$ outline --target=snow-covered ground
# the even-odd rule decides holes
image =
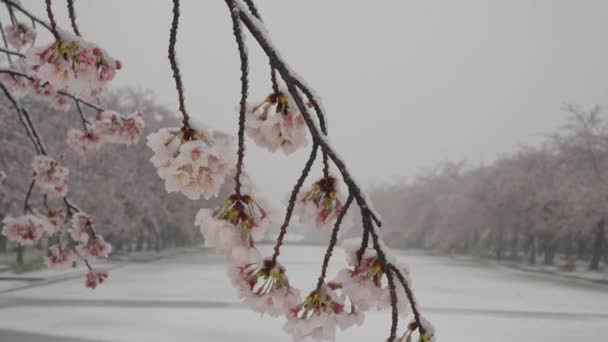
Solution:
[[[70,337],[78,340],[138,342],[241,341],[285,342],[290,339],[282,331],[283,320],[262,317],[240,306],[228,281],[221,261],[209,251],[169,258],[151,263],[134,263],[114,269],[108,282],[93,292],[83,287],[84,279],[74,279],[12,292],[0,293],[0,341],[47,341],[32,338],[33,334]],[[410,264],[417,296],[423,307],[423,311],[437,326],[439,341],[462,342],[482,341],[486,342],[599,341],[608,340],[608,287],[578,281],[562,280],[504,268],[484,267],[465,261],[456,261],[437,257],[401,254],[401,258]],[[302,289],[313,288],[324,249],[318,247],[286,246],[280,260],[287,266],[290,278]],[[383,341],[387,336],[389,321],[388,313],[368,314],[364,325],[338,334],[337,341]],[[344,264],[342,252],[335,255],[330,274]]]

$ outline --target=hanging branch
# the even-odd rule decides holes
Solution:
[[[189,117],[185,107],[185,102],[183,85],[177,60],[175,48],[179,21],[180,9],[180,4],[179,0],[173,0],[173,11],[172,9],[173,17],[170,32],[168,55],[174,78],[179,101],[179,110],[183,116],[182,122],[183,124],[182,129],[185,140],[189,140],[193,131],[189,124]]]
[[[334,249],[337,242],[338,233],[343,219],[347,212],[353,200],[353,196],[349,194],[349,195],[345,204],[337,218],[331,235],[330,242],[326,251],[323,262],[320,275],[317,283],[316,290],[319,291],[325,280],[328,265],[332,255]]]
[[[96,110],[99,111],[104,111],[105,109],[101,107],[79,97],[61,90],[56,92],[57,94],[68,97],[81,104]],[[36,78],[22,72],[11,69],[6,69],[0,68],[0,73],[6,73],[10,74],[14,76],[18,76],[26,78],[31,81],[36,81]]]
[[[48,17],[50,24],[50,28],[49,28],[55,39],[55,40],[59,41],[60,37],[57,31],[57,27],[56,23],[52,9],[52,0],[45,0],[47,17]]]
[[[0,52],[2,52],[8,55],[12,55],[17,56],[23,58],[26,56],[24,54],[17,51],[11,50],[4,48],[0,47]],[[4,36],[4,33],[3,34]]]
[[[280,92],[276,76],[276,70],[274,66],[273,65],[271,60],[269,60],[270,71],[271,75],[271,81],[273,92],[274,95],[278,97],[278,96]],[[262,21],[261,15],[260,14],[252,0],[245,0],[247,6],[252,15],[258,19],[258,20]]]
[[[89,120],[87,120],[81,107],[79,101],[75,100],[74,100],[77,110],[81,119],[82,127],[83,125],[84,132],[88,132],[87,124],[90,123]]]
[[[407,280],[398,268],[394,265],[390,264],[389,266],[392,272],[395,274],[405,291],[413,313],[415,322],[416,322],[420,330],[420,334],[424,334],[426,332],[421,322],[419,310],[416,303],[411,289]]]
[[[309,157],[291,193],[288,203],[285,216],[283,223],[280,228],[280,232],[278,236],[276,244],[275,243],[272,259],[272,264],[275,264],[278,257],[280,253],[280,249],[290,221],[298,194],[303,184],[309,173],[316,158],[317,152],[319,146],[317,142],[313,142],[313,146]]]
[[[74,5],[74,0],[67,0],[67,6],[71,23],[72,28],[74,33],[78,36],[81,36],[76,21],[76,17]]]
[[[6,87],[1,81],[0,83],[0,87],[5,95],[14,106],[17,113],[18,117],[24,128],[35,149],[37,154],[43,154],[43,149],[39,144],[26,120],[23,115],[23,111],[21,107],[17,101]]]
[[[34,178],[30,183],[24,202],[24,214],[31,210],[30,206],[29,205],[29,200],[31,196],[35,182]]]
[[[4,30],[2,23],[0,21],[0,32],[2,36],[4,46],[6,47],[4,48],[8,48],[8,44]],[[8,61],[10,66],[12,67],[13,63],[12,58],[13,53],[5,51],[4,51],[7,56]]]
[[[243,167],[244,153],[245,147],[244,143],[245,123],[245,118],[247,107],[248,83],[248,58],[240,23],[239,16],[239,10],[235,7],[229,7],[233,26],[233,31],[238,47],[240,61],[241,79],[241,91],[238,126],[238,149],[237,154],[238,158],[236,166],[235,183],[235,192],[239,197],[241,194],[241,176]]]

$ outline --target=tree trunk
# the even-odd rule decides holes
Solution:
[[[139,252],[143,250],[144,238],[143,234],[141,234],[137,237],[136,246],[136,251]]]
[[[598,224],[598,225],[595,231],[594,241],[592,253],[592,259],[588,269],[592,270],[598,270],[600,262],[604,252],[605,232],[605,223],[602,219]]]
[[[554,261],[555,251],[554,246],[550,243],[545,243],[544,250],[544,265],[553,265]]]
[[[513,232],[512,238],[510,242],[510,258],[513,260],[517,260],[518,258],[518,239],[518,234],[517,232]]]
[[[533,235],[530,235],[528,243],[529,259],[529,264],[533,265],[536,264],[536,246],[535,239]]]

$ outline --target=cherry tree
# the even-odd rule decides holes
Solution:
[[[336,330],[362,324],[365,311],[391,309],[389,341],[410,341],[416,332],[419,341],[434,341],[434,328],[420,313],[412,291],[409,269],[395,259],[380,237],[381,220],[368,197],[329,140],[326,112],[319,98],[305,80],[289,67],[274,45],[253,0],[225,0],[240,61],[241,83],[235,148],[227,136],[195,122],[187,109],[176,49],[180,15],[180,0],[173,0],[172,21],[169,31],[168,60],[175,79],[180,125],[161,127],[147,136],[147,145],[152,151],[151,162],[168,192],[211,206],[200,209],[194,220],[209,246],[225,257],[229,275],[240,296],[254,311],[287,318],[284,328],[294,339],[334,340]],[[67,180],[78,171],[68,169],[64,160],[102,151],[118,145],[135,146],[145,131],[142,109],[121,113],[104,107],[99,99],[123,64],[99,46],[84,39],[77,25],[74,0],[66,0],[71,32],[57,26],[51,0],[45,0],[47,20],[36,17],[16,0],[4,0],[11,22],[2,28],[8,65],[1,69],[0,87],[33,147],[32,177],[25,190],[22,214],[5,217],[2,233],[10,240],[21,245],[33,244],[43,239],[48,241],[48,264],[53,267],[65,266],[80,258],[90,268],[85,281],[87,287],[94,288],[106,280],[109,274],[95,270],[92,263],[97,257],[107,257],[113,248],[97,229],[96,220],[68,197],[73,191]],[[310,148],[310,154],[290,194],[283,218],[265,206],[248,182],[244,172],[246,138],[269,151],[288,155],[299,149]],[[280,262],[281,250],[292,216],[316,229],[331,230],[331,235],[318,277],[309,291],[299,291],[289,280],[287,267]],[[64,140],[71,150],[66,157],[48,148],[36,122],[45,118],[36,116],[24,100],[30,97],[46,101],[51,108],[65,110],[76,108],[82,127],[70,129]],[[246,37],[251,37],[268,58],[270,69],[270,95],[256,102],[249,99],[249,60]],[[347,266],[330,281],[327,269],[337,243],[339,233],[350,225],[349,209],[358,207],[363,228],[360,240],[347,246]],[[263,256],[257,247],[261,238],[277,225],[280,229],[271,255]],[[47,44],[37,45],[37,28],[50,32],[54,40]],[[318,179],[307,179],[319,154],[322,176]],[[405,316],[409,306],[413,318],[398,335],[400,316]],[[123,171],[109,167],[97,177],[115,177]],[[107,189],[110,196],[120,199],[119,190],[123,183]],[[155,220],[163,221],[167,212],[149,216],[143,225]],[[233,192],[226,194],[221,190],[232,178]],[[42,206],[32,204],[32,196],[41,196]],[[86,206],[97,206],[95,199],[89,196]],[[222,201],[215,204],[206,201],[219,196]],[[124,218],[132,214],[125,207]]]

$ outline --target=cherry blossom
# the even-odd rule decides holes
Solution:
[[[96,271],[91,269],[87,274],[85,284],[87,288],[94,289],[98,286],[96,285],[103,283],[108,277],[108,272],[104,272]]]
[[[229,275],[232,280],[233,285],[237,288],[239,297],[244,298],[246,304],[257,312],[275,317],[287,314],[288,310],[294,307],[301,301],[298,289],[291,286],[287,277],[285,268],[278,263],[273,263],[271,258],[267,258],[259,262],[246,264],[242,266],[231,266],[229,269]]]
[[[121,144],[129,146],[138,142],[143,132],[144,126],[143,113],[138,111],[122,116],[118,113],[113,111],[100,111],[97,115],[93,124],[92,130],[96,136],[101,137],[102,142]]]
[[[164,128],[148,136],[148,145],[154,152],[151,162],[156,166],[159,176],[165,180],[165,187],[168,192],[180,192],[192,200],[197,200],[203,197],[207,199],[218,195],[227,175],[232,167],[234,155],[231,151],[227,141],[222,140],[212,141],[201,132],[197,132],[189,135],[190,140],[184,139],[183,130],[175,128]]]
[[[77,256],[73,249],[68,246],[66,242],[62,242],[48,247],[49,255],[45,258],[46,263],[50,268],[55,269],[63,269],[71,266],[76,260]]]
[[[6,73],[0,75],[0,81],[10,90],[12,95],[17,99],[19,99],[25,96],[29,93],[32,88],[30,80],[22,76]]]
[[[52,198],[64,197],[67,192],[67,178],[69,171],[67,168],[60,166],[59,162],[47,156],[39,155],[33,158],[32,166],[35,173],[34,177],[36,184],[41,190],[45,194]]]
[[[77,250],[82,256],[84,258],[89,261],[95,261],[97,257],[102,257],[107,258],[112,250],[112,245],[108,243],[104,240],[102,236],[96,234],[96,236],[89,238],[87,242],[77,246]]]
[[[300,223],[313,226],[317,228],[331,228],[335,223],[337,218],[342,210],[345,201],[343,195],[339,192],[338,180],[334,177],[330,177],[322,178],[315,182],[310,189],[299,194],[295,203],[294,212],[298,217]],[[347,230],[352,224],[352,220],[347,215],[342,222],[342,229]]]
[[[205,241],[208,246],[214,247],[220,252],[227,256],[231,261],[238,265],[243,265],[252,262],[260,261],[259,253],[254,247],[254,242],[262,239],[272,221],[264,209],[249,195],[239,195],[233,194],[227,199],[223,205],[214,211],[206,209],[201,209],[197,215],[195,221],[195,225],[199,226],[202,234],[205,238]]]
[[[418,342],[436,342],[435,333],[435,328],[425,317],[421,316],[419,318],[422,326],[421,328],[415,320],[409,321],[408,328],[405,334],[397,339],[396,342],[408,342],[412,341],[414,331],[418,330],[419,334]]]
[[[389,308],[391,304],[388,284],[383,284],[384,272],[375,250],[371,248],[365,249],[362,255],[360,264],[357,258],[357,253],[360,247],[355,241],[347,240],[344,244],[348,264],[352,268],[346,268],[339,271],[333,283],[341,284],[340,285],[344,295],[348,296],[357,308],[363,311],[374,309],[381,310]],[[407,310],[407,303],[404,298],[405,294],[404,289],[398,287],[399,298],[397,303],[399,311],[403,313]],[[398,267],[408,282],[409,273],[404,265],[398,265]],[[395,260],[389,257],[391,262],[395,265]]]
[[[67,230],[71,237],[74,241],[79,242],[83,244],[87,244],[89,240],[89,231],[92,224],[92,218],[88,215],[79,211],[72,216],[72,221],[71,228]]]
[[[54,89],[65,90],[75,95],[87,97],[97,97],[103,90],[106,84],[114,78],[116,71],[121,68],[121,63],[108,55],[105,51],[94,44],[85,41],[78,37],[65,37],[46,46],[31,48],[26,53],[25,61],[28,69],[32,71],[35,77],[50,84]]]
[[[258,146],[263,147],[273,152],[280,148],[287,155],[292,153],[299,148],[306,146],[307,142],[306,137],[307,131],[306,124],[302,115],[297,109],[294,100],[289,96],[287,92],[281,92],[277,95],[273,94],[268,96],[261,104],[250,106],[247,111],[246,123],[246,131],[248,135]]]
[[[39,210],[34,210],[34,214],[38,217],[48,222],[47,229],[47,235],[52,235],[60,230],[66,217],[66,212],[62,209],[49,208],[45,208],[47,209],[41,211]]]
[[[8,216],[2,221],[4,225],[1,234],[5,236],[8,240],[24,246],[34,245],[49,229],[49,223],[32,214],[26,214],[21,216],[15,217]]]
[[[363,313],[359,311],[356,307],[351,305],[349,310],[345,304],[345,300],[344,296],[338,295],[336,291],[340,287],[335,284],[330,283],[328,284],[323,284],[320,289],[311,292],[303,302],[290,310],[287,316],[288,320],[284,326],[285,331],[290,334],[295,341],[300,341],[309,337],[317,341],[334,341],[337,327],[339,327],[344,330],[354,325],[358,325],[362,324],[364,318]]]
[[[8,43],[17,49],[19,49],[26,45],[31,44],[34,40],[36,36],[36,31],[30,26],[26,24],[21,22],[17,22],[16,24],[7,25],[4,29],[6,35],[6,39]]]
[[[95,133],[90,131],[84,132],[74,129],[70,129],[68,133],[66,142],[69,147],[80,154],[83,154],[88,151],[92,150],[97,149],[101,146],[102,142],[102,138]]]

